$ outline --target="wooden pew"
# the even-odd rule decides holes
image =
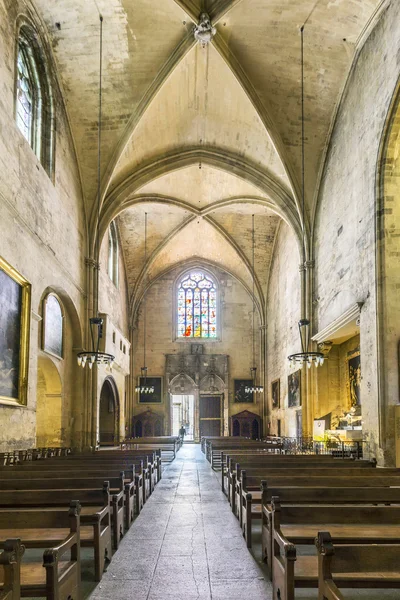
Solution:
[[[75,489],[101,489],[105,483],[103,477],[85,477],[79,478],[75,476],[70,478],[41,478],[10,479],[0,479],[0,490],[8,491],[15,490],[25,491],[29,493],[34,490],[62,490],[69,496],[68,490]],[[109,488],[112,494],[110,499],[113,547],[117,549],[121,538],[123,537],[125,529],[125,504],[124,500],[126,492],[124,491],[125,484],[123,471],[119,477],[108,477]],[[130,483],[125,485],[131,486],[134,484]]]
[[[229,441],[217,441],[215,442],[211,441],[206,443],[206,457],[213,469],[218,469],[221,465],[221,452],[230,453],[234,453],[235,450],[245,449],[264,450],[265,452],[276,453],[280,453],[282,448],[281,444],[277,440],[276,438],[271,438],[271,440],[267,440],[262,442],[253,440]]]
[[[279,497],[281,503],[291,505],[336,505],[340,504],[355,505],[400,505],[400,488],[376,487],[329,488],[317,487],[280,487],[268,488],[267,484],[263,481],[262,504],[262,560],[272,568],[272,497]],[[245,526],[251,528],[251,522],[246,524],[246,518],[244,518]]]
[[[273,513],[272,517],[273,531],[272,556],[273,597],[288,600],[295,599],[295,587],[316,587],[318,582],[317,557],[297,555],[296,544],[313,544],[322,523],[331,536],[335,543],[344,545],[367,544],[400,544],[400,506],[348,506],[344,505],[328,506],[319,505],[297,506],[280,504],[279,498],[274,497],[272,501]],[[386,554],[382,554],[383,562]]]
[[[221,456],[221,481],[222,491],[230,496],[229,490],[233,477],[233,473],[240,473],[240,470],[255,469],[260,469],[264,466],[277,466],[295,468],[304,466],[305,467],[337,468],[342,466],[348,468],[376,468],[376,461],[358,460],[347,458],[341,459],[326,455],[307,455],[303,456],[293,455],[265,454],[260,453],[254,454],[237,453],[225,455],[222,451]]]
[[[252,515],[255,511],[246,507],[251,503],[252,507],[254,499],[261,507],[261,482],[266,480],[269,486],[281,485],[282,486],[315,487],[319,485],[323,487],[386,487],[393,485],[400,485],[400,471],[396,469],[374,469],[368,470],[344,467],[340,468],[320,469],[313,467],[308,468],[288,469],[265,468],[258,470],[241,470],[239,476],[233,476],[233,482],[229,489],[232,510],[243,526],[243,510]],[[257,512],[261,514],[261,509]],[[247,497],[250,492],[251,496]]]
[[[0,600],[20,600],[21,559],[25,550],[24,546],[21,543],[20,539],[7,539],[4,543],[4,549],[0,554]]]
[[[340,591],[339,587],[354,588],[383,588],[398,589],[400,585],[399,545],[364,544],[342,545],[333,544],[330,532],[319,532],[315,541],[318,553],[318,579],[319,599],[324,600],[343,600],[343,596]]]
[[[175,459],[177,452],[181,446],[181,442],[180,438],[171,437],[159,438],[147,438],[144,437],[140,438],[136,438],[126,439],[121,442],[121,450],[142,450],[148,449],[159,450],[165,454],[164,459],[168,457],[171,461]]]
[[[80,480],[89,477],[98,477],[104,480],[119,477],[124,473],[124,494],[125,526],[127,530],[133,521],[135,513],[139,514],[147,498],[152,491],[152,485],[146,469],[142,469],[142,474],[135,474],[135,465],[130,464],[125,471],[120,471],[120,463],[117,463],[118,469],[113,462],[106,466],[102,463],[96,464],[92,462],[79,461],[75,464],[67,463],[50,465],[49,463],[37,465],[36,464],[29,469],[22,468],[19,466],[11,470],[4,471],[0,470],[0,476],[2,480],[7,482],[21,480],[39,479],[72,478],[75,476]],[[145,487],[143,483],[143,477],[145,482]],[[114,490],[119,493],[119,489]]]
[[[42,543],[46,538],[49,542],[56,540],[57,545],[46,549],[43,555],[43,561],[22,562],[20,583],[21,597],[44,597],[48,600],[56,600],[79,599],[81,594],[80,553],[80,507],[79,502],[73,500],[68,511],[31,511],[23,513],[14,512],[0,514],[0,530],[6,538],[10,538],[9,531],[15,540],[17,535],[23,544],[33,547],[43,547]],[[0,582],[0,586],[4,587],[4,582]]]
[[[94,548],[94,564],[95,580],[100,581],[103,573],[112,559],[112,540],[109,493],[108,483],[106,481],[103,489],[35,490],[28,490],[24,493],[17,491],[0,491],[0,513],[13,510],[30,509],[38,509],[42,511],[51,510],[66,510],[73,499],[78,497],[81,507],[81,512],[80,516],[82,533],[80,541],[82,547]]]

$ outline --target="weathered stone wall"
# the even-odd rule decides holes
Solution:
[[[41,333],[42,295],[47,288],[61,290],[82,321],[84,315],[85,259],[86,247],[85,219],[79,175],[76,163],[73,144],[60,96],[54,87],[56,116],[55,153],[56,151],[54,182],[50,179],[16,125],[14,118],[14,83],[16,43],[15,35],[17,15],[25,11],[23,2],[5,3],[0,0],[0,79],[1,83],[0,106],[0,218],[1,227],[0,255],[27,279],[32,284],[32,314],[30,330],[29,357],[28,400],[26,407],[7,407],[0,404],[0,450],[35,446],[36,428],[36,396],[39,348],[41,344]],[[83,386],[77,372],[69,372],[68,384],[64,386],[62,393],[69,406],[73,405],[70,393],[75,394],[80,405]],[[69,413],[66,425],[71,426]]]
[[[270,432],[277,435],[277,420],[281,419],[281,434],[292,437],[296,435],[296,416],[297,408],[288,408],[288,376],[291,372],[287,358],[290,354],[300,351],[300,342],[297,324],[300,318],[300,278],[299,267],[300,261],[297,242],[294,233],[286,223],[282,220],[276,238],[269,281],[266,314],[267,329],[266,334],[266,384],[268,415],[268,420],[271,424]],[[280,379],[280,409],[272,409],[271,382]]]
[[[248,410],[262,415],[262,398],[257,398],[254,404],[233,403],[234,379],[250,379],[251,347],[252,301],[248,293],[240,283],[225,273],[214,268],[219,283],[221,316],[221,340],[215,342],[198,339],[175,339],[175,330],[173,326],[174,313],[174,283],[180,272],[175,270],[156,281],[149,289],[147,295],[147,342],[146,347],[148,372],[148,376],[165,376],[165,354],[182,353],[190,353],[190,344],[201,342],[204,346],[204,354],[229,354],[230,385],[229,390],[229,406],[230,414],[235,414],[243,410]],[[142,304],[134,336],[134,376],[136,381],[143,363],[143,304]],[[164,406],[156,405],[139,404],[135,394],[134,415],[142,412],[150,406],[153,411],[163,412],[166,416],[165,423],[168,428],[168,395],[164,385]],[[258,356],[259,377],[262,377],[260,356],[261,348],[259,333],[257,333],[256,351]],[[258,332],[259,322],[256,315],[256,331]]]
[[[376,191],[376,174],[379,146],[391,100],[398,77],[398,59],[400,48],[398,25],[400,17],[400,4],[392,1],[364,46],[349,80],[340,108],[332,135],[320,192],[315,228],[315,294],[317,329],[321,330],[356,302],[364,302],[361,314],[361,360],[362,376],[361,389],[364,429],[369,440],[375,445],[382,447],[384,441],[379,432],[378,372],[375,230],[377,204]],[[396,377],[397,392],[380,402],[393,404],[398,401],[398,381]],[[390,447],[393,434],[393,427],[385,433],[386,442]],[[394,347],[380,348],[380,352],[393,352]]]

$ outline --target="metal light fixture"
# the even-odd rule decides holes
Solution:
[[[305,130],[304,107],[304,24],[301,28],[301,105],[301,152],[302,174],[302,231],[303,235],[302,244],[302,258],[303,264],[302,275],[304,279],[303,284],[303,314],[306,315],[306,303],[305,299],[306,281],[306,272],[305,268],[306,264],[305,227]],[[302,352],[293,354],[287,357],[291,367],[297,366],[302,367],[305,363],[309,369],[313,364],[317,367],[323,365],[325,357],[321,352],[309,352],[310,334],[310,321],[306,318],[302,318],[298,323]]]
[[[141,368],[141,375],[139,381],[139,385],[135,386],[135,391],[140,394],[154,394],[154,386],[148,385],[147,382],[147,372],[148,370],[146,364],[146,335],[147,313],[147,308],[146,299],[147,291],[145,287],[143,299],[143,329],[144,333],[143,348],[143,365]],[[145,270],[147,267],[147,211],[145,214],[145,224],[144,247],[144,264]]]
[[[252,218],[252,294],[253,298],[252,321],[252,367],[250,367],[251,378],[253,382],[251,386],[245,387],[245,393],[263,393],[264,389],[262,385],[257,385],[257,368],[255,365],[255,236],[254,219],[255,217],[253,213]]]
[[[111,369],[115,358],[113,355],[99,351],[100,342],[103,332],[103,320],[99,315],[98,305],[99,283],[100,259],[100,240],[99,236],[100,216],[101,178],[101,144],[102,122],[102,62],[103,40],[103,18],[100,14],[100,40],[99,63],[99,106],[98,129],[98,147],[97,180],[97,224],[95,246],[95,254],[96,258],[95,269],[97,270],[96,279],[96,284],[93,301],[95,317],[89,319],[92,348],[90,351],[80,352],[77,356],[78,365],[84,368],[87,364],[91,370],[94,364],[101,365],[108,365]]]

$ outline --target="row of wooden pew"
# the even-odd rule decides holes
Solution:
[[[100,580],[123,536],[143,507],[162,475],[161,449],[154,443],[136,444],[136,449],[116,450],[104,450],[76,455],[71,452],[60,456],[47,457],[43,460],[22,461],[0,466],[0,551],[0,600],[16,600],[22,597],[44,597],[48,600],[78,600],[81,596],[81,575],[80,548],[91,548],[93,553],[94,579]],[[44,548],[43,561],[23,560],[24,550]]]
[[[221,454],[227,447],[231,449],[239,448],[257,449],[261,449],[265,452],[276,454],[278,453],[282,453],[283,447],[281,439],[272,436],[262,440],[253,440],[248,438],[236,437],[226,438],[228,437],[201,437],[201,447],[213,469],[221,469]]]
[[[182,445],[182,438],[179,436],[160,436],[157,437],[128,438],[122,441],[120,445],[121,449],[135,449],[138,445],[149,445],[156,446],[162,451],[164,463],[167,460],[175,460],[176,454]]]
[[[252,447],[245,439],[239,446],[236,439],[225,438],[212,446],[220,452],[221,472],[221,487],[229,500],[233,512],[237,517],[248,547],[252,548],[254,523],[261,523],[262,545],[262,560],[268,565],[273,585],[273,600],[294,600],[296,588],[318,587],[320,599],[344,599],[340,588],[400,588],[400,469],[377,467],[376,461],[335,458],[328,455],[285,455],[271,452],[267,443],[263,449],[259,443]],[[299,550],[302,545],[314,546],[315,551],[305,553]],[[204,440],[202,446],[206,452],[208,440]]]
[[[22,449],[15,450],[0,453],[0,464],[5,466],[15,464],[26,461],[38,460],[48,458],[59,456],[64,456],[71,453],[71,448],[65,447],[38,447],[40,448]]]

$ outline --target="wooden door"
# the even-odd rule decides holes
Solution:
[[[222,423],[221,414],[221,407],[222,401],[221,396],[200,396],[200,436],[218,436],[222,435],[221,421]]]

